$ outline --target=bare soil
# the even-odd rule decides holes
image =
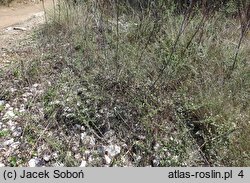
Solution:
[[[40,1],[27,3],[19,3],[15,2],[10,5],[10,7],[2,6],[0,6],[0,29],[2,29],[12,25],[15,24],[19,23],[28,19],[32,17],[35,14],[44,11],[42,1],[38,0]],[[53,6],[53,0],[44,0],[44,4],[46,9],[47,9]]]
[[[9,7],[0,6],[0,68],[7,66],[14,60],[17,60],[18,57],[26,55],[27,51],[32,44],[31,43],[29,37],[32,36],[32,31],[36,27],[40,25],[45,22],[43,3],[39,0],[38,3],[34,2],[26,3],[20,3],[16,2],[12,3]],[[45,7],[45,11],[49,11],[53,6],[53,0],[45,0],[44,3]]]

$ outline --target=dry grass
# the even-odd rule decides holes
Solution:
[[[108,131],[113,130],[117,138],[127,144],[126,148],[113,164],[124,166],[121,162],[122,156],[129,156],[134,166],[244,166],[249,166],[250,152],[249,136],[250,132],[249,122],[250,100],[249,49],[249,41],[238,28],[240,23],[222,12],[230,10],[217,11],[209,16],[197,10],[193,9],[184,14],[177,14],[174,6],[169,7],[163,4],[157,5],[157,9],[149,7],[141,11],[116,3],[108,13],[97,4],[91,1],[75,6],[64,3],[60,4],[49,17],[49,21],[38,33],[39,50],[42,56],[23,67],[21,78],[25,78],[22,84],[27,85],[47,80],[52,84],[46,88],[43,99],[45,114],[44,124],[53,123],[70,125],[80,124],[91,130],[100,141],[106,142],[104,136]],[[59,147],[62,153],[68,151],[67,146]],[[54,104],[56,100],[60,101],[60,105]],[[65,114],[65,108],[71,109]],[[55,142],[58,146],[63,142]],[[135,156],[140,156],[139,161]]]

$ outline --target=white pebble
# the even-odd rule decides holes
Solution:
[[[12,137],[11,139],[4,142],[3,144],[4,146],[8,146],[12,144],[14,141],[14,139]]]
[[[108,155],[112,157],[113,157],[120,153],[121,149],[121,147],[116,145],[108,145],[110,146],[106,146],[102,147],[104,148],[104,153],[107,152],[108,152]]]
[[[31,159],[30,159],[28,163],[29,167],[37,167],[41,166],[41,159],[40,159],[36,157]]]
[[[82,159],[80,158],[82,157],[80,153],[76,154],[74,155],[76,156],[74,156],[76,160]]]
[[[58,156],[57,152],[54,152],[52,155],[53,158],[56,159],[58,158]]]
[[[6,103],[5,102],[4,100],[0,100],[0,106],[2,106]]]
[[[105,162],[108,166],[111,162],[111,160],[108,155],[104,155]]]
[[[12,110],[8,110],[10,111],[7,111],[3,117],[3,119],[10,119],[15,117],[15,115],[13,111]]]
[[[49,155],[44,155],[43,158],[46,162],[50,161],[51,156]]]
[[[81,163],[82,164],[78,167],[86,167],[87,163],[87,162],[83,160]]]
[[[14,149],[16,149],[20,146],[20,142],[15,142],[11,144],[10,147]]]

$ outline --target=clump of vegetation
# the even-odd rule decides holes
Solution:
[[[28,85],[46,80],[52,82],[46,89],[43,99],[45,114],[45,120],[68,127],[78,123],[91,130],[100,141],[105,141],[105,134],[111,130],[114,131],[116,137],[127,144],[124,154],[128,154],[134,166],[250,166],[250,135],[249,112],[250,61],[249,30],[249,5],[242,1],[222,1],[218,4],[205,4],[205,1],[198,1],[190,4],[168,1],[145,1],[147,4],[127,4],[121,1],[103,1],[98,2],[90,1],[62,2],[47,15],[48,22],[37,32],[38,46],[43,55],[37,60],[32,60],[32,64],[26,68],[21,77],[25,78],[23,84]],[[118,156],[116,165],[120,165]],[[135,157],[140,154],[140,158]]]

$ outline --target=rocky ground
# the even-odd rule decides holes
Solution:
[[[33,49],[34,45],[31,39],[32,35],[31,31],[40,24],[44,21],[44,17],[43,12],[34,14],[31,18],[24,22],[5,28],[0,31],[0,40],[1,38],[0,47],[0,71],[3,73],[10,68],[11,65],[15,65],[16,61],[25,59],[31,51]],[[24,127],[19,122],[19,115],[25,113],[25,102],[27,102],[27,97],[34,94],[28,92],[31,89],[27,88],[27,92],[23,94],[24,97],[22,103],[18,98],[14,98],[7,101],[4,97],[0,98],[0,163],[1,166],[8,166],[7,161],[11,158],[13,159],[13,154],[18,155],[20,152],[19,148],[20,148],[23,131]],[[1,75],[1,87],[7,87],[4,91],[8,92],[8,90],[15,95],[16,92],[18,92],[16,88],[17,80],[10,84],[10,83],[6,86],[5,79],[5,75]],[[39,85],[35,85],[32,91],[37,93],[36,89]],[[14,163],[16,160],[11,160]]]
[[[1,76],[0,87],[5,89],[0,94],[0,166],[27,166],[31,167],[48,166],[82,166],[82,167],[94,165],[105,166],[110,166],[117,155],[121,152],[122,146],[126,148],[126,144],[117,141],[112,131],[108,131],[105,135],[105,141],[109,143],[101,144],[96,142],[98,137],[92,132],[88,130],[83,126],[76,124],[66,131],[64,127],[54,126],[50,124],[44,125],[38,123],[44,119],[43,105],[41,102],[31,106],[28,106],[44,94],[45,83],[36,83],[24,88],[18,79],[11,79],[11,83],[9,78],[14,77],[8,72],[19,66],[20,62],[24,62],[35,56],[39,52],[35,51],[36,45],[33,36],[33,32],[38,26],[44,22],[44,13],[37,13],[28,20],[24,22],[5,28],[0,31],[0,66]],[[58,152],[63,149],[57,148],[46,142],[49,138],[58,140],[58,147],[64,142],[68,149],[63,156],[69,159],[67,164],[63,164],[68,161],[62,161],[62,152]],[[126,157],[122,157],[124,165],[130,165]],[[26,115],[32,114],[30,121],[24,121]]]
[[[133,117],[136,109],[126,106],[126,102],[119,98],[115,100],[102,98],[98,95],[92,94],[99,88],[82,80],[75,65],[65,59],[68,53],[65,49],[70,50],[77,50],[69,40],[53,45],[43,40],[42,29],[36,29],[45,22],[43,13],[36,13],[28,20],[0,30],[0,148],[0,166],[26,166],[30,167],[55,166],[96,166],[100,167],[111,166],[189,166],[206,165],[210,164],[189,133],[183,133],[169,118],[161,133],[160,138],[154,138],[158,132],[158,128],[147,133]],[[92,122],[95,118],[99,123],[90,126],[85,121]],[[62,48],[62,53],[53,51],[57,46]],[[167,109],[162,115],[168,114]],[[129,123],[134,125],[131,130]],[[55,39],[61,39],[59,34]],[[83,119],[86,115],[90,119]],[[168,112],[172,113],[171,106]],[[73,79],[68,81],[67,77]]]

